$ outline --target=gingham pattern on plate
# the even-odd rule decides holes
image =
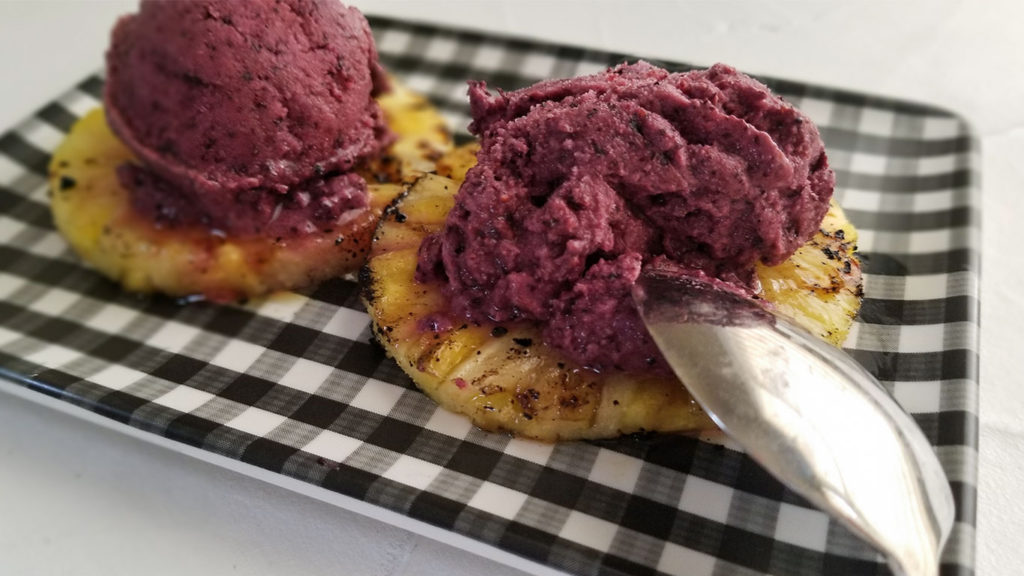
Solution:
[[[436,409],[373,344],[353,281],[331,281],[308,296],[286,295],[238,306],[190,305],[129,295],[80,264],[51,227],[44,180],[49,154],[78,116],[97,105],[103,80],[91,77],[0,138],[0,373],[44,394],[55,396],[135,427],[370,502],[572,573],[721,575],[760,574],[888,574],[880,558],[856,538],[777,483],[742,453],[685,437],[629,438],[610,442],[543,445],[478,431],[461,418]],[[772,86],[819,122],[840,182],[836,194],[861,232],[867,290],[863,311],[848,343],[851,354],[872,370],[919,423],[936,448],[954,489],[957,523],[943,558],[942,575],[973,574],[977,449],[977,336],[979,234],[977,145],[968,127],[957,117],[930,107],[769,79]],[[513,88],[545,78],[586,73],[626,60],[627,56],[456,32],[373,18],[383,62],[413,88],[431,96],[461,134],[466,125],[465,79],[485,79],[493,86]]]

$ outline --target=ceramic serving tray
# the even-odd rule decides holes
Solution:
[[[155,435],[243,463],[241,469],[302,481],[316,490],[345,495],[568,573],[709,575],[798,574],[839,576],[889,573],[882,559],[855,537],[783,487],[741,452],[685,436],[630,437],[608,442],[546,445],[481,431],[428,401],[374,343],[353,280],[337,279],[306,295],[286,294],[238,305],[188,304],[127,294],[80,262],[52,227],[45,180],[49,155],[79,116],[99,105],[103,80],[96,74],[73,88],[0,137],[0,375],[26,388]],[[847,343],[848,352],[870,369],[912,415],[934,445],[953,487],[957,520],[941,566],[943,576],[973,574],[977,457],[979,256],[979,162],[976,137],[959,117],[928,106],[784,81],[761,78],[819,123],[838,181],[836,195],[859,230],[867,286],[863,309]],[[382,63],[409,86],[429,96],[463,138],[467,122],[466,79],[484,79],[491,87],[515,88],[546,78],[589,73],[635,57],[442,29],[373,17]],[[687,65],[660,63],[678,71]]]

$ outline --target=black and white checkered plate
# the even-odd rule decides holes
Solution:
[[[571,573],[721,575],[760,574],[888,574],[881,559],[852,535],[782,487],[742,453],[689,438],[665,437],[544,445],[476,430],[461,418],[435,408],[372,343],[354,282],[334,280],[307,296],[289,294],[241,306],[181,305],[163,298],[130,296],[80,263],[54,229],[48,211],[45,173],[49,154],[79,115],[98,105],[103,80],[92,76],[0,138],[0,376],[139,429],[359,499]],[[979,161],[975,137],[958,117],[931,107],[769,79],[768,83],[819,123],[838,177],[837,197],[861,232],[860,247],[866,262],[866,301],[848,343],[849,352],[871,369],[915,418],[935,447],[951,482],[957,505],[956,524],[943,558],[942,575],[972,574],[977,470],[979,251]],[[383,63],[413,88],[430,96],[462,134],[467,122],[465,80],[484,79],[492,86],[514,88],[545,78],[589,73],[632,57],[451,31],[373,18]]]

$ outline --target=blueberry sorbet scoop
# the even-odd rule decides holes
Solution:
[[[202,224],[228,234],[295,235],[328,228],[367,205],[366,183],[351,170],[389,145],[393,138],[373,96],[388,87],[367,22],[358,11],[333,0],[207,0],[199,1],[143,0],[137,14],[125,16],[115,25],[107,57],[106,112],[112,129],[141,162],[122,167],[119,174],[138,211],[167,226]]]
[[[475,321],[534,321],[543,324],[545,341],[582,365],[595,370],[642,370],[665,365],[634,308],[629,292],[643,268],[701,277],[749,295],[756,291],[755,263],[780,264],[817,231],[831,198],[834,180],[818,130],[807,118],[754,80],[723,64],[699,71],[672,73],[640,61],[586,77],[543,82],[514,92],[491,94],[482,82],[470,83],[471,131],[480,138],[478,164],[469,171],[442,231],[421,244],[416,278],[421,282],[442,281],[454,312]]]

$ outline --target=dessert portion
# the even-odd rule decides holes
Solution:
[[[366,183],[351,169],[380,153],[393,139],[374,97],[388,88],[367,22],[357,10],[328,2],[258,0],[234,7],[228,2],[143,1],[138,14],[122,18],[115,26],[107,56],[107,77],[104,102],[111,129],[141,161],[140,165],[126,164],[121,170],[121,182],[131,190],[139,212],[170,226],[200,222],[228,233],[265,233],[292,235],[331,225],[347,211],[366,207]]]
[[[478,166],[469,172],[443,231],[423,245],[418,280],[443,280],[454,312],[471,320],[543,322],[545,340],[582,365],[601,371],[609,369],[641,370],[661,361],[628,296],[642,267],[656,267],[716,279],[750,296],[756,292],[754,264],[777,265],[815,233],[831,198],[834,181],[819,134],[811,122],[756,81],[724,65],[676,75],[642,62],[586,77],[545,82],[511,93],[489,94],[482,83],[472,83],[469,93],[473,120],[470,130],[481,138]]]
[[[426,176],[382,219],[363,275],[365,299],[379,340],[420,388],[446,408],[468,415],[479,427],[545,440],[609,437],[636,432],[700,431],[715,427],[666,367],[634,311],[629,289],[642,269],[703,278],[752,298],[757,298],[833,344],[841,344],[861,303],[861,277],[855,251],[856,231],[831,199],[834,180],[814,124],[757,82],[725,66],[675,75],[640,62],[583,78],[549,81],[516,92],[489,94],[482,84],[471,84],[472,131],[479,136],[478,152],[460,149],[437,163],[442,176]]]
[[[259,295],[273,290],[299,288],[357,269],[364,259],[372,230],[383,207],[402,190],[401,184],[432,168],[434,160],[452,146],[440,114],[424,99],[390,80],[381,67],[367,21],[357,10],[329,0],[187,1],[143,0],[138,13],[123,17],[115,26],[108,54],[104,110],[83,118],[55,153],[50,172],[55,224],[82,257],[130,290],[225,301]]]

